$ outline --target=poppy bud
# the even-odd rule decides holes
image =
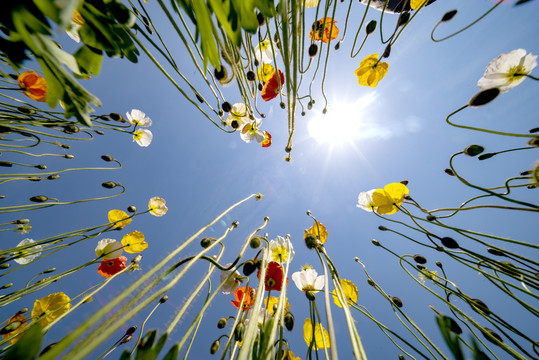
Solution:
[[[443,237],[441,240],[442,244],[446,247],[452,249],[460,248],[457,242],[453,239],[449,237]]]
[[[371,241],[374,246],[381,246],[381,245],[378,240],[374,239],[371,240]]]
[[[210,350],[210,354],[214,354],[219,350],[220,346],[220,342],[219,340],[215,340],[212,344]]]
[[[391,48],[391,44],[389,43],[386,47],[382,56],[384,58],[388,58],[390,56]]]
[[[200,103],[203,103],[204,101],[204,99],[200,94],[196,93],[195,95],[197,99]]]
[[[314,301],[316,297],[315,292],[310,290],[305,293],[305,294],[308,300],[310,301]]]
[[[490,89],[484,90],[478,93],[472,97],[468,104],[469,106],[476,107],[480,106],[485,105],[493,100],[500,94],[500,90],[497,88],[492,88]]]
[[[135,213],[137,210],[137,208],[135,206],[131,205],[127,208],[127,211],[131,213]]]
[[[6,269],[10,267],[10,263],[2,263],[4,264],[0,264],[0,269]]]
[[[487,250],[490,254],[498,256],[505,256],[505,255],[501,250],[493,248],[488,248]]]
[[[27,224],[31,221],[28,219],[19,219],[14,222],[17,224]]]
[[[539,127],[535,127],[537,128],[530,129],[529,132],[530,133],[535,133],[539,131]]]
[[[118,184],[114,182],[110,181],[106,182],[105,182],[101,184],[104,188],[110,189],[115,188]]]
[[[310,110],[312,109],[312,106],[313,102],[311,101],[310,100],[307,104],[307,109]]]
[[[52,273],[52,272],[56,271],[56,268],[52,267],[54,268],[50,268],[43,271],[42,274]]]
[[[110,113],[109,115],[111,119],[115,121],[119,121],[123,120],[122,114],[121,116],[119,113]]]
[[[252,274],[256,269],[256,267],[253,261],[251,260],[249,260],[245,262],[243,266],[242,271],[245,276],[248,276]]]
[[[340,41],[336,43],[334,48],[336,49],[334,50],[339,50],[340,46]]]
[[[24,308],[20,310],[16,313],[19,314],[23,314],[29,311],[29,308]]]
[[[48,345],[44,348],[43,349],[39,354],[38,357],[40,357],[44,354],[51,350],[57,343],[58,342],[54,342]]]
[[[539,137],[535,137],[531,139],[526,143],[530,146],[535,146],[535,147],[539,146]]]
[[[232,108],[230,103],[226,101],[227,102],[224,102],[221,106],[223,111],[228,112],[230,112],[231,108]]]
[[[400,354],[399,353],[398,358],[400,360],[405,360],[405,359],[404,355]]]
[[[258,83],[258,90],[261,91],[263,90],[263,85],[260,83]]]
[[[214,69],[214,75],[215,77],[218,81],[222,81],[226,80],[227,76],[227,71],[225,67],[223,66],[222,65],[218,71],[218,69]]]
[[[221,118],[224,114],[224,111],[221,109],[219,109],[218,113]]]
[[[410,17],[410,13],[408,12],[402,12],[399,16],[398,23],[398,27],[399,27],[406,24],[408,21]]]
[[[257,13],[257,19],[259,26],[262,26],[263,25],[265,20],[264,21],[264,17],[261,13]]]
[[[391,300],[393,303],[394,304],[399,308],[401,308],[403,305],[403,303],[401,299],[397,297],[392,297]]]
[[[43,170],[47,169],[47,166],[42,164],[34,166],[38,169]]]
[[[440,261],[436,261],[435,264],[437,267],[442,268],[443,268],[443,266],[441,262]]]
[[[94,130],[95,133],[99,135],[104,135],[105,133],[103,131],[99,130],[95,129],[97,130]]]
[[[99,115],[101,116],[97,116],[97,118],[105,121],[110,121],[110,118],[108,116],[104,115]]]
[[[243,322],[241,322],[237,324],[236,327],[234,331],[234,335],[235,341],[241,342],[243,339],[244,334],[245,330],[245,326],[244,326]]]
[[[65,153],[64,158],[69,159],[74,159],[74,155],[68,154],[66,154]]]
[[[288,331],[292,331],[294,326],[295,320],[293,315],[291,312],[287,312],[284,317],[284,324]]]
[[[425,264],[427,261],[425,257],[421,255],[417,254],[413,256],[413,259],[417,262],[415,263],[421,264]]]
[[[62,144],[61,147],[65,149],[70,149],[70,146],[65,144]]]
[[[132,325],[134,326],[129,327],[126,332],[125,335],[129,335],[128,336],[133,334],[136,330],[137,329],[137,325]]]
[[[255,73],[252,71],[248,71],[246,77],[247,75],[247,79],[250,81],[254,81],[255,79]]]
[[[425,218],[429,221],[434,221],[436,218],[437,217],[433,215],[429,215]]]
[[[292,151],[292,147],[287,145],[285,148],[285,152],[290,153]]]
[[[256,58],[253,63],[254,63],[254,66],[258,67],[259,66],[259,62]]]
[[[305,110],[304,112],[303,110],[301,113],[301,116],[305,116],[306,114]]]
[[[204,248],[209,248],[207,247],[211,246],[212,242],[216,240],[215,238],[207,237],[206,237],[201,240],[200,245]]]
[[[448,168],[444,170],[445,173],[451,176],[455,176],[454,172],[450,169]]]
[[[238,227],[239,225],[239,221],[236,220],[232,222],[231,227],[234,228]]]
[[[11,323],[0,329],[0,334],[2,335],[7,334],[16,330],[21,326],[22,322],[18,321],[15,321]]]
[[[140,254],[136,255],[131,261],[131,265],[132,264],[136,266],[139,264],[142,259],[142,255]]]
[[[480,145],[473,144],[465,148],[463,152],[467,155],[472,157],[476,156],[480,154],[484,151],[484,147]]]
[[[13,286],[13,283],[9,283],[2,285],[0,288],[0,290],[9,288],[9,287]]]
[[[285,109],[286,107],[283,101],[282,103],[281,101],[280,106],[282,109]]]
[[[483,160],[488,159],[494,156],[495,155],[497,154],[494,153],[484,153],[486,154],[482,154],[478,156],[478,160]]]
[[[498,344],[498,342],[504,343],[503,342],[503,340],[500,335],[497,334],[497,333],[490,329],[486,328],[482,329],[480,329],[484,336],[487,340],[494,344]]]
[[[35,110],[32,109],[27,107],[17,107],[17,110],[22,113],[25,114],[30,115],[35,114]]]
[[[312,249],[316,247],[316,239],[312,234],[308,234],[305,238],[305,243],[308,249]]]
[[[420,271],[425,270],[426,268],[426,267],[418,263],[419,264],[416,264],[417,269]]]
[[[10,162],[4,161],[0,161],[0,166],[5,167],[11,167],[14,165]]]
[[[446,12],[443,16],[440,22],[447,22],[451,20],[457,13],[457,10],[453,10]]]
[[[132,337],[133,336],[129,335],[127,336],[123,339],[121,339],[123,340],[119,343],[122,344],[129,342],[132,338]]]
[[[256,201],[260,201],[263,197],[263,194],[259,193],[257,193],[255,197]]]
[[[467,297],[473,310],[481,314],[485,315],[489,315],[490,311],[487,305],[482,301],[481,300]]]
[[[79,127],[73,124],[68,124],[63,127],[64,131],[64,133],[70,134],[74,134],[79,132],[80,131]]]
[[[161,298],[159,302],[160,304],[164,303],[168,300],[168,296],[166,295],[165,295],[162,297]]]
[[[381,231],[387,231],[388,229],[384,226],[381,225],[377,228]]]
[[[375,287],[375,282],[371,279],[369,278],[367,281],[367,282],[370,286]]]
[[[49,198],[43,195],[37,195],[39,196],[34,196],[29,199],[30,201],[35,202],[44,202],[48,200]]]
[[[378,23],[374,20],[372,20],[367,24],[366,28],[366,32],[367,36],[371,34],[375,31],[377,24]]]
[[[256,248],[260,247],[261,243],[261,241],[260,237],[256,236],[256,237],[251,238],[250,242],[250,246],[252,249],[256,249]]]
[[[229,319],[222,317],[224,318],[220,318],[217,325],[218,328],[221,329],[225,328],[227,324],[227,320]]]
[[[41,178],[37,177],[28,177],[28,180],[31,181],[38,181],[42,180]]]

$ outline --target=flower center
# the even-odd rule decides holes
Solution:
[[[510,69],[507,74],[507,77],[509,81],[513,81],[517,80],[526,74],[526,69],[522,66],[518,65],[520,66],[515,66]]]

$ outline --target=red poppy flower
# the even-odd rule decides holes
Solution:
[[[330,32],[331,34],[331,40],[332,40],[338,37],[339,30],[336,26],[336,21],[329,17],[325,17],[327,18],[322,18],[313,24],[309,36],[312,40],[314,31],[314,40],[319,41],[321,40],[322,42],[327,43],[330,41]]]
[[[280,69],[278,70],[279,76],[278,77],[277,72],[274,72],[272,76],[265,84],[262,90],[261,95],[264,101],[268,101],[274,98],[278,95],[282,88],[284,84],[284,76]],[[279,77],[280,77],[280,84],[279,82]]]
[[[127,259],[124,255],[114,259],[104,259],[99,266],[98,273],[104,277],[108,278],[114,275],[122,270],[126,268],[126,263]]]
[[[270,133],[266,131],[265,130],[265,135],[264,139],[261,144],[262,147],[269,147],[271,145],[272,141],[271,142],[272,137]]]
[[[237,288],[234,293],[235,300],[230,301],[236,308],[240,309],[240,304],[243,297],[244,299],[241,311],[249,310],[254,304],[255,300],[256,290],[248,286],[246,286]]]
[[[266,271],[264,283],[265,285],[265,290],[268,291],[272,290],[281,291],[283,282],[283,269],[280,264],[272,260],[268,265]],[[260,274],[260,270],[257,271],[257,277],[259,278]]]
[[[41,102],[45,102],[48,88],[48,85],[45,79],[33,71],[27,71],[22,73],[18,77],[18,83],[24,94],[36,101]]]

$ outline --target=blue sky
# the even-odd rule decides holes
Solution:
[[[358,86],[354,71],[364,56],[385,50],[376,32],[356,59],[348,56],[354,31],[365,7],[354,3],[348,38],[330,58],[326,86],[329,102],[329,114],[321,115],[322,97],[315,92],[317,103],[305,117],[297,116],[292,163],[284,162],[287,135],[286,114],[275,100],[259,105],[267,115],[262,126],[274,136],[270,149],[242,142],[238,134],[222,133],[192,107],[142,54],[137,65],[118,59],[106,59],[99,76],[83,84],[104,102],[96,114],[115,112],[123,114],[133,108],[143,110],[152,120],[153,143],[147,148],[138,147],[127,134],[108,134],[88,142],[77,142],[69,152],[75,155],[77,164],[102,165],[99,155],[109,154],[122,162],[122,171],[69,173],[52,183],[5,183],[3,192],[26,198],[41,192],[74,199],[111,193],[99,185],[108,179],[126,185],[126,195],[109,200],[27,213],[34,227],[29,236],[37,240],[51,235],[105,222],[108,209],[125,209],[129,204],[144,209],[150,196],[164,197],[170,210],[165,217],[140,216],[116,238],[131,230],[141,230],[150,246],[143,253],[142,271],[151,268],[156,262],[227,207],[253,193],[265,194],[261,202],[248,202],[224,218],[227,226],[236,219],[241,225],[229,235],[224,263],[232,260],[247,235],[270,217],[266,230],[270,239],[290,233],[297,254],[289,270],[294,272],[307,262],[321,272],[317,258],[303,244],[303,231],[313,224],[305,212],[309,209],[329,230],[326,250],[339,267],[341,277],[354,281],[359,287],[359,303],[367,307],[379,320],[402,332],[387,303],[367,285],[362,269],[353,259],[359,257],[373,278],[389,293],[404,300],[406,311],[440,344],[439,334],[429,303],[446,310],[402,272],[395,258],[370,244],[374,237],[397,253],[424,254],[432,265],[441,259],[453,280],[466,292],[485,299],[492,309],[500,309],[531,335],[538,326],[518,309],[503,309],[507,300],[495,293],[475,271],[464,272],[439,253],[431,252],[398,236],[376,230],[384,221],[355,207],[358,193],[407,178],[411,196],[427,209],[458,205],[476,193],[444,173],[450,155],[473,143],[481,144],[490,152],[523,145],[522,141],[453,128],[445,123],[445,116],[465,104],[478,90],[476,84],[488,63],[500,54],[519,48],[538,55],[539,4],[536,0],[517,8],[505,3],[471,29],[442,43],[431,42],[430,30],[447,10],[459,9],[457,17],[437,30],[444,35],[471,22],[495,3],[487,0],[467,1],[438,1],[420,12],[392,48],[387,76],[374,89]],[[537,126],[537,83],[529,79],[483,108],[466,109],[455,117],[455,122],[524,133]],[[538,154],[533,150],[495,157],[481,163],[476,158],[461,158],[456,162],[462,171],[483,184],[493,186],[533,166]],[[533,242],[535,216],[524,214],[507,216],[494,209],[459,215],[453,222],[459,226]],[[45,343],[54,342],[127,286],[139,273],[133,273],[118,279],[82,309],[47,334]],[[207,359],[211,342],[223,333],[214,326],[220,317],[234,314],[230,296],[219,295],[205,317],[203,331],[189,357]],[[373,359],[394,358],[399,353],[368,319],[355,312],[355,316],[368,356]],[[169,294],[169,301],[154,314],[145,328],[163,328],[202,274],[194,272]],[[290,282],[289,301],[297,323],[294,331],[286,335],[296,355],[304,358],[306,349],[301,332],[303,320],[307,315],[307,300]],[[92,267],[45,289],[40,297],[56,290],[73,296],[102,279]],[[40,261],[40,265],[68,269],[92,258],[96,242],[89,241],[69,249],[70,256]],[[154,20],[179,63],[187,68],[186,76],[194,75],[177,40],[161,22],[161,14],[150,5]],[[309,133],[320,121],[347,141],[325,142]],[[344,320],[336,318],[340,357],[347,358],[350,352]],[[223,90],[231,104],[240,101],[234,84]],[[188,317],[170,337],[177,341],[192,318]],[[218,223],[205,235],[218,237],[226,227]],[[346,7],[340,3],[336,18],[342,30]],[[4,232],[5,241],[15,245],[23,236]],[[396,16],[385,15],[384,29],[388,32],[396,20]],[[538,201],[537,193],[530,190],[519,195],[531,202]],[[141,323],[149,309],[125,326]],[[31,306],[33,299],[9,309]],[[192,306],[188,316],[195,316],[199,307]],[[379,13],[372,11],[367,17],[379,20]],[[198,246],[192,246],[186,254],[198,253]],[[401,213],[391,218],[406,220]],[[526,254],[537,260],[537,252]],[[70,46],[67,36],[60,39]],[[205,271],[205,263],[197,271]]]

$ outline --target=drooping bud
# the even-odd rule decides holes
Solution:
[[[367,281],[367,282],[370,286],[375,287],[375,282],[371,279],[369,278]]]
[[[484,151],[484,147],[480,145],[473,144],[465,148],[463,152],[467,155],[472,157],[476,156],[480,154]]]
[[[476,107],[485,105],[493,100],[500,94],[500,90],[497,88],[492,88],[480,92],[473,96],[470,100],[468,104],[469,106]]]
[[[482,328],[484,329],[480,329],[486,339],[490,342],[497,345],[499,341],[500,342],[503,343],[503,340],[500,335],[499,335],[495,332],[492,330],[488,328]]]
[[[436,220],[436,216],[432,215],[429,214],[426,218],[428,221],[432,221]]]
[[[256,237],[251,238],[250,243],[249,242],[251,248],[254,249],[259,248],[261,244],[261,238],[258,236],[254,236]]]
[[[54,268],[50,268],[43,271],[42,274],[46,274],[51,273],[57,270],[55,269],[57,268],[52,267]]]
[[[284,317],[284,324],[288,331],[292,331],[294,327],[295,319],[292,313],[287,311]]]
[[[371,241],[374,246],[381,246],[381,245],[378,240],[374,239],[371,240]]]
[[[47,179],[50,180],[54,180],[60,178],[60,175],[58,174],[52,174],[48,176]]]
[[[443,237],[441,240],[442,244],[446,247],[452,249],[460,248],[457,242],[453,239],[449,237]]]
[[[13,283],[9,283],[5,284],[1,286],[0,285],[0,290],[9,288],[13,286]]]
[[[120,343],[121,344],[123,344],[129,342],[132,338],[131,334],[130,336],[129,334],[128,336],[124,337]]]
[[[115,188],[118,184],[114,182],[110,181],[106,182],[105,182],[101,184],[104,188],[110,189]]]
[[[112,156],[108,155],[103,155],[102,154],[101,159],[107,162],[110,162],[114,160]]]
[[[168,295],[164,295],[164,297],[163,295],[159,301],[160,304],[165,303],[168,299],[169,298]]]
[[[137,325],[132,325],[134,326],[129,327],[126,332],[125,335],[128,336],[133,334],[137,329]]]
[[[18,314],[23,314],[29,311],[29,308],[22,308],[24,309],[20,309],[17,313]]]
[[[308,49],[308,55],[312,58],[316,56],[318,52],[318,45],[313,43],[313,44],[310,45]]]
[[[219,81],[223,81],[226,80],[227,76],[227,71],[225,67],[223,66],[222,65],[218,71],[218,69],[214,69],[214,74],[215,78]]]
[[[225,328],[227,324],[228,319],[223,317],[224,318],[220,318],[217,325],[218,328],[221,329]]]
[[[505,256],[505,254],[501,250],[493,248],[488,248],[487,250],[490,254],[498,256]]]
[[[38,165],[36,165],[35,168],[42,170],[48,169],[47,168],[47,166],[42,164]]]
[[[234,228],[238,227],[239,225],[239,221],[236,220],[232,222],[231,227]]]
[[[448,168],[444,170],[445,173],[451,176],[455,176],[454,172],[450,169]]]
[[[220,342],[219,340],[215,340],[212,344],[210,348],[210,354],[216,354],[220,347]]]
[[[235,329],[234,331],[234,335],[235,341],[241,342],[243,340],[245,329],[244,323],[242,322],[241,322],[237,324]]]
[[[386,47],[383,53],[382,57],[384,58],[388,58],[390,56],[391,50],[391,43],[389,43]]]
[[[80,130],[81,129],[77,126],[73,124],[68,124],[63,127],[64,131],[64,133],[70,134],[74,134],[79,132]]]
[[[312,249],[316,247],[317,240],[316,239],[312,234],[308,234],[305,238],[305,243],[308,249]]]
[[[371,20],[367,25],[365,29],[366,30],[366,34],[368,35],[372,34],[375,30],[377,25],[377,22],[375,20]]]
[[[257,268],[254,262],[255,261],[249,260],[245,262],[242,268],[242,271],[245,276],[248,276],[252,274]]]
[[[446,12],[443,16],[441,20],[441,22],[447,22],[451,20],[457,13],[457,9]]]
[[[257,13],[257,19],[259,26],[262,26],[263,25],[265,20],[264,21],[264,17],[261,13]]]
[[[308,290],[308,291],[304,293],[309,301],[314,301],[316,299],[316,295],[314,291]]]
[[[43,195],[38,195],[30,198],[29,200],[33,202],[38,202],[38,203],[47,201],[49,198]]]
[[[127,211],[131,213],[136,213],[137,209],[134,205],[131,205],[127,207]]]
[[[417,254],[413,256],[413,259],[417,262],[415,263],[421,264],[425,264],[427,261],[425,257],[421,255]]]
[[[215,238],[208,237],[206,237],[201,240],[200,244],[203,248],[207,248],[211,245],[213,241],[217,241],[216,240]]]
[[[285,110],[286,106],[283,101],[282,103],[281,101],[280,106],[283,110],[284,108]]]
[[[381,225],[377,228],[381,231],[387,231],[388,229],[384,226]]]
[[[203,103],[204,102],[204,98],[198,93],[195,93],[195,95],[197,99],[200,103]]]
[[[249,70],[246,75],[248,80],[250,81],[254,81],[256,79],[255,74],[253,71]]]
[[[31,221],[28,219],[19,219],[14,222],[17,224],[27,224]]]
[[[112,120],[121,122],[123,119],[122,115],[118,113],[110,113],[109,115]]]
[[[406,11],[404,12],[402,12],[399,16],[398,23],[397,27],[399,27],[406,24],[408,21],[410,17],[410,13]]]
[[[393,303],[394,304],[399,308],[401,308],[403,305],[403,303],[401,299],[397,297],[392,297],[391,300]]]
[[[95,129],[96,130],[92,130],[97,134],[100,135],[104,135],[105,133],[103,131]]]
[[[221,106],[223,111],[228,112],[230,112],[232,108],[231,104],[227,101],[225,101]]]
[[[484,153],[486,154],[482,154],[478,156],[479,161],[480,160],[483,160],[488,159],[494,156],[495,155],[497,154],[493,153]]]

